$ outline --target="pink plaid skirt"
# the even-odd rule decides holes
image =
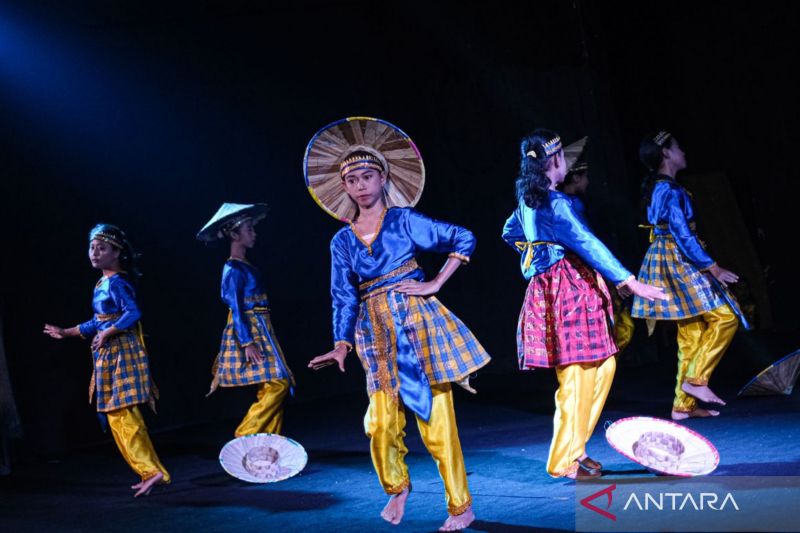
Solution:
[[[574,255],[569,254],[545,272],[531,278],[519,318],[517,336],[519,366],[523,370],[539,367],[547,368],[577,363],[585,363],[604,360],[618,351],[613,338],[613,314],[612,303],[608,289],[601,276]]]

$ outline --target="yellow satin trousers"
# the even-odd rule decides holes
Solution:
[[[148,479],[160,472],[164,475],[161,483],[169,483],[171,479],[170,475],[161,463],[150,440],[147,428],[138,406],[131,406],[112,411],[106,413],[109,425],[114,439],[124,459],[135,472],[144,480]]]
[[[460,515],[472,504],[456,422],[451,387],[450,383],[431,385],[432,395],[431,419],[427,422],[417,417],[417,425],[423,442],[436,463],[445,488],[446,501],[449,514]],[[406,419],[403,403],[393,399],[383,391],[377,391],[370,398],[370,404],[364,419],[365,432],[370,439],[370,447],[373,464],[382,487],[389,494],[400,494],[410,483],[408,468],[404,460],[408,450],[404,443]]]
[[[716,367],[733,339],[738,327],[738,319],[731,308],[726,304],[707,313],[677,322],[678,366],[673,411],[690,412],[696,408],[696,400],[680,388],[684,381],[694,385],[707,385],[713,371]]]
[[[555,395],[556,411],[554,417],[554,431],[546,467],[548,473],[554,477],[563,477],[578,470],[578,460],[585,452],[585,447],[599,419],[611,387],[616,368],[615,355],[604,360],[591,363],[577,363],[556,367],[556,375],[560,386]]]
[[[283,401],[289,390],[289,382],[285,379],[278,379],[265,382],[259,385],[256,401],[251,406],[243,419],[235,431],[235,437],[260,433],[266,433],[281,434],[283,422]]]

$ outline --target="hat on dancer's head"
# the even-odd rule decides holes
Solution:
[[[219,458],[222,467],[228,474],[241,480],[253,483],[267,483],[285,480],[299,473],[305,466],[307,462],[307,453],[300,444],[289,438],[273,434],[260,433],[240,437],[229,441],[221,450]]]
[[[307,146],[303,163],[306,186],[316,203],[330,215],[344,222],[350,222],[356,215],[357,207],[345,190],[342,178],[349,172],[362,169],[372,169],[386,175],[387,179],[384,189],[387,207],[407,207],[416,205],[423,191],[425,179],[425,168],[417,147],[403,131],[386,121],[368,117],[350,117],[327,125],[314,135]]]
[[[247,220],[252,220],[254,226],[265,217],[268,210],[268,206],[262,203],[256,204],[246,204],[224,203],[217,211],[214,215],[196,235],[197,239],[206,242],[211,242],[216,240],[225,238],[228,233],[239,226]]]
[[[577,162],[583,152],[588,139],[586,136],[564,147],[564,155],[566,166],[569,172],[580,172],[584,170],[588,170],[588,164],[584,162],[579,163]],[[583,169],[576,168],[578,165],[583,165]]]
[[[713,444],[700,434],[672,421],[648,417],[630,417],[618,420],[607,427],[605,435],[608,442],[614,449],[629,459],[638,463],[657,473],[687,477],[705,475],[714,471],[719,463],[719,454]]]

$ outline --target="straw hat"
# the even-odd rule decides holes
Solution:
[[[247,219],[251,219],[254,225],[265,217],[268,210],[268,206],[262,203],[258,204],[246,204],[224,203],[217,211],[214,215],[196,235],[197,239],[206,242],[214,241],[225,237],[225,232],[236,227]]]
[[[342,182],[341,167],[343,161],[351,154],[357,151],[367,152],[380,162],[387,174],[385,189],[385,200],[388,207],[403,207],[414,206],[419,201],[424,187],[425,177],[424,165],[417,147],[403,131],[386,121],[368,117],[350,117],[327,125],[314,135],[307,146],[303,163],[306,186],[314,199],[327,213],[344,222],[350,223],[357,212],[356,206],[345,190]]]
[[[580,157],[588,140],[586,136],[564,147],[564,157],[568,171],[579,171],[573,168]]]
[[[606,439],[613,448],[626,457],[658,473],[670,475],[688,477],[708,474],[715,470],[719,463],[719,454],[714,446],[702,435],[674,422],[650,417],[631,417],[618,420],[606,428]]]
[[[267,483],[285,480],[299,473],[305,466],[307,462],[307,455],[303,447],[294,440],[279,435],[264,433],[259,433],[240,437],[230,441],[221,449],[219,460],[224,470],[232,476],[244,481],[255,483]]]
[[[800,349],[774,363],[753,378],[739,391],[738,396],[782,395],[790,395],[800,375]]]

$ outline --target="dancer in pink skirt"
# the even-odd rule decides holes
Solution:
[[[614,355],[618,350],[613,337],[613,313],[610,296],[603,277],[614,282],[619,291],[649,299],[664,299],[663,289],[640,283],[591,232],[576,214],[568,196],[555,189],[568,173],[560,136],[551,130],[539,129],[522,140],[521,147],[521,163],[517,186],[518,207],[506,222],[503,232],[503,239],[520,252],[522,273],[530,281],[519,319],[517,336],[519,365],[522,370],[537,368],[554,368],[560,385],[555,396],[554,432],[547,463],[547,472],[554,477],[567,477],[580,480],[600,476],[602,465],[588,457],[585,447],[599,418],[611,385],[616,366]]]

